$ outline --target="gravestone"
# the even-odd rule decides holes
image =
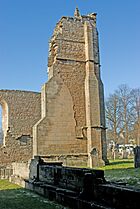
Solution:
[[[140,167],[140,146],[138,146],[134,148],[134,164],[135,168],[136,168]]]

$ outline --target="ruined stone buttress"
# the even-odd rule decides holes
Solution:
[[[104,102],[103,85],[100,76],[100,66],[99,51],[98,34],[96,26],[96,13],[85,16],[81,16],[77,8],[73,17],[62,17],[56,26],[50,42],[48,64],[48,82],[43,85],[41,93],[13,90],[0,90],[0,104],[2,108],[2,128],[0,144],[0,166],[9,165],[13,162],[27,162],[37,154],[47,161],[62,161],[64,165],[79,166],[87,166],[92,167],[99,166],[107,162],[106,141]]]
[[[57,24],[50,42],[48,64],[48,82],[43,85],[41,93],[41,119],[37,122],[33,128],[33,156],[39,155],[47,159],[45,160],[61,161],[66,165],[87,166],[92,167],[101,165],[107,162],[106,141],[105,121],[104,104],[104,95],[103,86],[100,75],[100,64],[99,51],[98,34],[96,26],[96,14],[94,13],[85,16],[81,16],[78,9],[76,9],[74,17],[62,17],[61,19]]]

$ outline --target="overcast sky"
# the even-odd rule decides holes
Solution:
[[[101,74],[105,89],[105,95],[106,97],[116,89],[121,84],[127,84],[132,88],[136,88],[140,87],[140,22],[140,0],[51,0],[0,0],[0,89],[15,89],[36,91],[40,91],[42,84],[47,81],[47,67],[48,43],[56,24],[62,16],[73,16],[75,8],[77,5],[82,15],[94,12],[97,12],[97,25],[99,33],[101,65]]]

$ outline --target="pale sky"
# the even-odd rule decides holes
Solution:
[[[48,43],[56,24],[62,16],[73,16],[75,7],[78,6],[81,14],[85,15],[89,13],[96,12],[97,14],[97,25],[99,33],[101,68],[101,76],[104,84],[106,97],[116,89],[121,84],[127,84],[132,88],[136,88],[140,87],[140,70],[139,72],[140,64],[140,26],[139,22],[140,18],[140,0],[52,0],[54,1],[46,0],[0,0],[0,89],[10,89],[40,91],[42,84],[47,81],[47,67],[48,47]]]

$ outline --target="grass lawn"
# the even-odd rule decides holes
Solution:
[[[0,180],[0,209],[64,209],[64,207],[60,205],[53,202],[48,201],[47,199],[40,196],[28,190],[24,189],[17,185],[11,183],[10,184],[8,180]],[[99,169],[103,169],[105,173],[105,177],[107,181],[119,182],[126,183],[126,185],[133,186],[140,189],[140,168],[134,168],[134,166],[133,159],[129,159],[123,160],[125,159],[121,160],[115,160],[110,161],[110,165],[102,167]]]
[[[17,185],[11,183],[10,184],[8,180],[0,180],[0,209],[63,209],[64,207],[57,204],[53,202],[48,201],[47,199],[40,196],[25,189],[24,189]]]
[[[106,180],[115,182],[126,183],[126,185],[133,186],[140,189],[140,168],[134,168],[134,163],[133,159],[124,159],[120,160],[121,159],[117,160],[112,160],[110,161],[110,165],[105,166],[100,168],[101,169],[103,169],[105,173],[105,176]]]

